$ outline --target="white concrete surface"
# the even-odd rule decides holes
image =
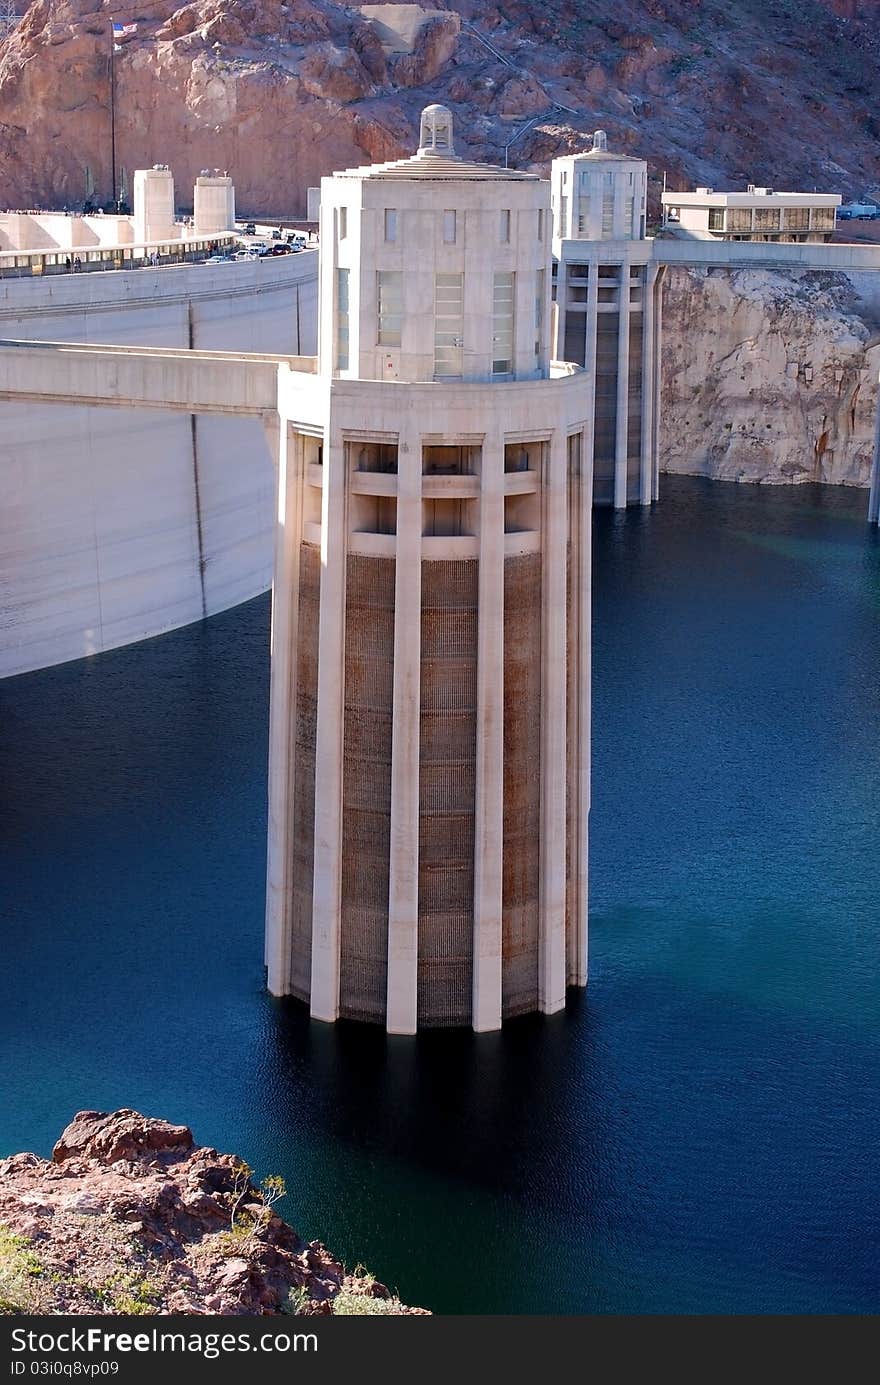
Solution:
[[[0,402],[0,591],[0,677],[102,651],[195,620],[264,592],[271,582],[274,476],[259,415],[193,416],[186,398],[177,398],[179,413],[47,403],[40,396],[42,367],[28,402]],[[97,275],[62,275],[47,280],[0,280],[0,337],[160,347],[296,352],[298,340],[304,350],[314,349],[316,314],[316,254],[306,252],[273,260],[209,267],[198,265]],[[8,391],[17,368],[6,353],[0,366],[0,392]],[[85,352],[55,365],[63,371],[84,370]]]

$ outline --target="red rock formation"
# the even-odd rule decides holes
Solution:
[[[878,132],[880,0],[693,0],[510,0],[497,4],[463,0],[424,0],[440,13],[424,27],[412,53],[388,54],[357,6],[326,0],[191,0],[34,0],[17,30],[0,48],[0,205],[65,205],[83,201],[88,166],[99,197],[110,199],[108,40],[109,15],[139,24],[117,57],[118,163],[128,170],[167,161],[174,167],[180,204],[187,204],[193,179],[204,166],[231,170],[242,211],[304,213],[306,188],[334,169],[412,151],[421,106],[440,99],[455,107],[459,144],[474,156],[499,160],[512,133],[534,116],[545,116],[512,147],[515,163],[544,171],[555,153],[582,146],[600,124],[614,145],[643,154],[652,163],[654,203],[664,169],[670,185],[821,187],[855,196],[880,187]]]
[[[26,1153],[0,1161],[0,1312],[256,1314],[358,1312],[417,1313],[425,1310],[405,1308],[384,1286],[368,1276],[351,1276],[320,1242],[304,1243],[293,1229],[276,1215],[237,1158],[195,1145],[190,1129],[123,1109],[112,1113],[79,1112],[57,1141],[51,1162]]]

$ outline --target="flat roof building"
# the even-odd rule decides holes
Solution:
[[[665,227],[679,227],[683,234],[697,238],[732,240],[797,242],[817,243],[829,240],[836,227],[836,213],[842,199],[839,194],[786,192],[750,185],[745,192],[721,192],[704,187],[691,192],[663,192],[662,199]]]

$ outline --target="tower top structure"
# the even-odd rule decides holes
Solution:
[[[645,234],[647,179],[647,164],[645,160],[609,149],[606,131],[600,129],[594,132],[591,148],[556,159],[552,163],[551,182],[555,241],[573,240],[644,240]]]
[[[435,103],[421,113],[418,151],[402,159],[343,171],[321,180],[321,290],[320,373],[365,380],[480,381],[546,378],[549,371],[549,316],[551,248],[549,186],[533,174],[463,159],[455,153],[452,112]]]

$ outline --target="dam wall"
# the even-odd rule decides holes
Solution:
[[[0,401],[0,678],[114,648],[211,615],[265,591],[271,583],[274,474],[264,430],[257,418]],[[0,338],[309,355],[316,351],[317,252],[252,262],[137,269],[97,274],[0,281]]]

